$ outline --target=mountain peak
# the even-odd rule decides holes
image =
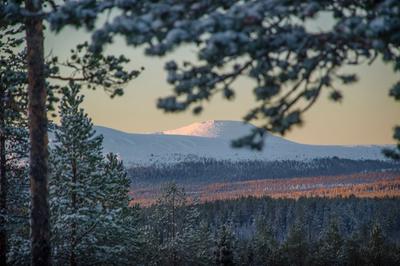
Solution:
[[[198,122],[182,127],[175,129],[162,131],[161,133],[167,135],[178,135],[193,136],[213,138],[223,138],[228,139],[237,138],[249,134],[251,129],[255,127],[250,124],[239,121],[221,120],[207,120],[209,121]]]

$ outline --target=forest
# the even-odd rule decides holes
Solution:
[[[107,229],[108,236],[96,242],[96,246],[84,245],[85,241],[76,247],[76,259],[80,265],[262,265],[397,265],[400,261],[400,204],[398,197],[373,198],[317,198],[281,199],[244,197],[233,200],[220,200],[201,204],[195,199],[189,197],[182,188],[172,182],[162,188],[162,193],[155,203],[147,208],[135,205],[126,210],[115,222],[125,230],[117,234],[116,227]],[[20,265],[29,264],[29,255],[16,248],[11,264]],[[68,251],[60,248],[55,259],[56,265],[69,264]],[[98,238],[102,233],[94,230],[87,235]],[[92,253],[92,247],[108,253]],[[28,229],[26,224],[19,229],[19,234]]]
[[[231,141],[234,147],[263,150],[267,133],[283,135],[304,124],[307,112],[325,97],[336,104],[343,101],[346,87],[357,84],[359,76],[351,71],[352,67],[366,67],[378,61],[391,68],[393,78],[384,93],[395,101],[400,101],[400,82],[395,74],[400,71],[400,2],[392,0],[369,1],[315,0],[154,0],[150,1],[122,0],[1,0],[0,5],[0,265],[30,265],[34,266],[69,265],[399,265],[399,197],[360,198],[350,195],[346,197],[278,199],[261,196],[202,202],[195,197],[188,197],[180,184],[171,183],[163,188],[152,206],[135,205],[130,197],[131,181],[152,182],[165,177],[164,172],[173,179],[206,181],[204,176],[221,182],[230,177],[238,183],[251,178],[299,177],[304,179],[313,175],[351,174],[355,171],[385,173],[399,166],[393,162],[353,161],[329,158],[307,164],[290,161],[272,163],[246,162],[236,165],[226,162],[183,162],[175,168],[134,169],[128,172],[117,154],[103,153],[103,137],[93,130],[93,122],[82,106],[88,91],[100,90],[112,99],[123,95],[126,88],[146,70],[132,58],[127,58],[128,48],[136,49],[146,57],[158,58],[163,66],[165,85],[171,89],[170,94],[160,94],[154,101],[156,107],[166,113],[190,112],[199,116],[213,99],[219,97],[230,102],[240,96],[237,85],[251,92],[251,102],[241,118],[246,122],[258,125],[247,135]],[[400,125],[391,125],[393,145],[381,150],[388,160],[400,161]],[[59,43],[74,41],[73,47],[57,55],[48,45],[49,35],[59,39]],[[122,41],[127,49],[110,54],[109,49],[117,40]],[[181,47],[190,47],[191,56],[173,54]],[[369,107],[373,111],[364,123],[374,123],[369,119],[382,111],[380,107]],[[86,32],[86,39],[68,33],[69,29]],[[320,17],[329,18],[330,26],[322,29]],[[141,96],[132,100],[132,105],[142,101]],[[358,101],[364,101],[366,95],[360,94]],[[243,80],[249,81],[248,86],[241,86]],[[398,188],[397,183],[387,185]]]
[[[59,105],[60,125],[52,124],[49,129],[54,135],[49,155],[50,168],[49,197],[50,201],[52,253],[54,265],[397,265],[399,261],[400,223],[400,204],[398,197],[367,198],[347,197],[322,198],[274,199],[267,197],[240,197],[236,199],[202,202],[195,196],[189,196],[181,186],[173,182],[163,186],[160,194],[152,205],[144,206],[132,203],[128,193],[132,185],[122,161],[114,154],[102,155],[102,136],[96,135],[91,120],[81,106],[84,97],[77,86],[71,86],[69,90],[65,90]],[[8,264],[13,265],[30,265],[29,234],[29,181],[26,176],[27,164],[13,164],[10,179],[13,183],[9,191],[7,228],[8,236]],[[372,167],[393,167],[393,163],[378,162],[372,163]],[[376,178],[376,173],[372,173],[372,178]],[[279,178],[283,181],[291,179]]]
[[[306,177],[292,178],[262,179],[243,181],[228,181],[202,184],[196,183],[192,184],[186,183],[176,183],[184,188],[187,194],[198,199],[201,202],[207,202],[221,200],[235,199],[248,196],[259,197],[284,198],[292,199],[319,197],[333,198],[338,197],[347,198],[352,197],[369,198],[400,197],[400,174],[396,172],[376,172],[358,173],[346,175]],[[131,185],[130,194],[132,198],[131,204],[139,203],[143,206],[148,206],[156,202],[156,198],[160,196],[163,187],[171,181],[164,181],[159,183],[155,183],[139,186]]]
[[[353,197],[349,199],[337,198],[333,199],[321,198],[279,199],[246,197],[234,200],[209,202],[205,204],[187,203],[183,190],[172,183],[164,187],[164,192],[155,205],[144,210],[144,224],[153,231],[151,235],[155,244],[150,245],[158,247],[156,258],[163,261],[159,264],[172,265],[340,265],[397,265],[399,261],[400,219],[399,210],[400,206],[398,198],[364,199]],[[189,247],[195,245],[194,250]]]
[[[278,161],[220,161],[212,159],[203,158],[198,160],[189,161],[184,161],[177,163],[130,167],[128,169],[128,173],[131,179],[132,184],[137,187],[165,182],[174,181],[181,184],[189,184],[243,181],[247,180],[274,179],[301,177],[328,176],[333,176],[365,172],[394,171],[400,172],[400,165],[397,161],[360,160],[356,160],[337,158],[332,158],[314,159],[310,161],[292,161],[288,160]]]

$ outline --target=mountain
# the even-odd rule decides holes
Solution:
[[[348,146],[326,145],[310,145],[293,142],[280,137],[271,135],[267,136],[264,150],[260,152],[243,149],[235,149],[231,147],[230,142],[233,139],[247,134],[253,126],[236,121],[218,121],[212,120],[199,123],[195,123],[181,128],[159,132],[146,134],[127,133],[113,129],[100,126],[95,127],[97,134],[102,134],[104,137],[104,151],[117,153],[124,161],[127,166],[132,165],[166,164],[186,160],[197,160],[201,158],[211,158],[219,160],[230,160],[234,161],[245,160],[264,160],[268,161],[279,160],[309,160],[318,158],[331,157],[335,156],[340,158],[353,159],[384,159],[381,152],[382,146]]]
[[[177,129],[168,130],[160,132],[160,134],[173,135],[196,136],[200,137],[217,138],[228,138],[230,139],[239,137],[249,133],[254,126],[250,124],[237,121],[210,120],[209,120],[207,121],[194,123]]]

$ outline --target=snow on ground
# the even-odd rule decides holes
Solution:
[[[124,161],[127,166],[135,164],[143,165],[147,165],[155,163],[160,164],[166,164],[186,160],[195,160],[201,158],[211,158],[219,160],[309,160],[317,158],[330,157],[336,156],[340,158],[357,159],[385,159],[381,152],[382,146],[345,146],[323,145],[311,145],[296,143],[283,138],[271,135],[267,137],[265,147],[263,151],[259,152],[246,149],[235,149],[230,147],[230,141],[235,138],[246,135],[253,126],[236,121],[218,121],[212,120],[204,122],[192,124],[181,128],[154,133],[144,134],[127,133],[109,128],[98,126],[95,127],[97,133],[104,135],[104,151],[117,153]]]

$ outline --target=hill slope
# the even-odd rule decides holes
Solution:
[[[336,156],[340,158],[353,159],[384,159],[381,153],[382,146],[345,146],[323,145],[313,145],[301,144],[286,140],[283,138],[271,135],[267,137],[265,148],[262,152],[251,151],[246,149],[233,149],[230,145],[230,141],[235,138],[242,136],[248,133],[253,126],[235,121],[216,121],[212,120],[204,122],[192,124],[188,126],[172,130],[168,130],[156,133],[146,134],[140,134],[128,133],[100,126],[95,127],[97,133],[104,135],[104,148],[105,152],[113,152],[119,154],[127,166],[134,164],[147,165],[155,163],[160,164],[166,164],[184,160],[194,160],[205,157],[220,160],[265,160],[269,161],[278,160],[309,160],[317,158],[331,157]]]

